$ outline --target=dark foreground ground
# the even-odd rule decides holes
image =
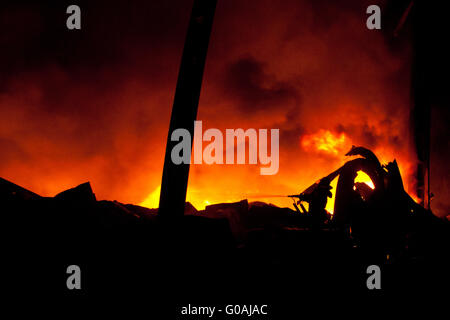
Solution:
[[[140,309],[143,319],[207,319],[208,316],[183,316],[180,311],[183,306],[191,305],[224,307],[229,304],[268,304],[269,316],[243,316],[248,319],[298,319],[307,313],[314,312],[320,317],[339,314],[364,316],[378,312],[383,315],[390,312],[385,306],[393,306],[401,313],[413,312],[417,308],[423,308],[430,314],[438,307],[446,307],[449,297],[448,291],[449,253],[448,223],[441,221],[426,222],[420,230],[410,234],[404,250],[387,255],[376,248],[360,248],[348,232],[339,231],[328,225],[312,232],[308,227],[308,221],[291,210],[278,208],[260,203],[249,204],[245,201],[233,204],[221,204],[208,207],[206,211],[197,211],[187,204],[186,215],[179,221],[160,221],[154,210],[107,201],[96,201],[88,183],[52,198],[39,197],[2,180],[2,238],[3,298],[4,306],[12,308],[15,314],[58,311],[59,319],[78,311],[84,314],[93,307],[103,315],[124,311],[129,315]],[[67,267],[73,264],[80,266],[82,274],[82,290],[68,290],[66,286]],[[366,268],[374,264],[381,267],[381,290],[368,290]],[[218,314],[212,319],[237,319],[232,315]]]

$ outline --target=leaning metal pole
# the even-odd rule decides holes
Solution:
[[[174,164],[171,159],[171,151],[178,141],[171,141],[171,136],[173,131],[179,128],[187,129],[191,135],[191,147],[194,134],[194,121],[196,120],[205,63],[214,14],[217,0],[194,0],[193,8],[190,19],[179,71],[167,140],[158,213],[160,217],[167,218],[176,218],[182,216],[184,212],[189,172],[189,164]]]
[[[413,97],[414,104],[412,111],[412,117],[414,128],[414,137],[418,160],[417,171],[417,195],[420,199],[420,203],[427,209],[431,209],[430,180],[430,150],[431,118],[430,93],[429,84],[431,73],[428,59],[426,58],[430,55],[429,50],[429,37],[423,31],[423,18],[427,9],[428,4],[418,2],[415,4],[416,14],[414,15],[413,26],[414,35],[413,42],[414,54],[412,75]]]

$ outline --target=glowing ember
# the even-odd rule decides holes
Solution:
[[[332,187],[331,191],[332,195],[332,197],[328,199],[326,206],[326,210],[331,214],[333,215],[334,211],[335,195],[338,178],[335,178],[330,184]],[[361,170],[357,172],[357,177],[356,177],[354,182],[356,183],[358,182],[365,183],[372,189],[376,188],[375,187],[372,181],[368,175],[362,171]]]
[[[159,206],[159,201],[161,188],[159,185],[144,201],[139,204],[139,205],[150,208],[158,208]]]
[[[292,200],[286,197],[249,197],[248,193],[262,195],[299,193],[353,158],[343,156],[353,145],[369,147],[383,163],[397,159],[405,188],[414,198],[417,161],[413,144],[409,146],[410,73],[411,53],[407,47],[394,53],[381,33],[367,33],[367,29],[353,27],[361,24],[361,13],[350,9],[336,16],[338,28],[316,28],[316,21],[311,18],[311,6],[303,1],[271,2],[271,14],[243,1],[234,1],[240,7],[223,9],[214,23],[215,30],[227,30],[213,33],[206,72],[198,118],[217,128],[280,128],[280,169],[276,176],[264,177],[257,173],[259,165],[194,165],[190,168],[187,200],[200,210],[208,204],[239,201],[246,198],[292,208]],[[36,60],[37,65],[28,70],[20,68],[3,77],[4,90],[0,95],[0,142],[2,147],[0,175],[43,196],[50,196],[89,180],[98,199],[117,200],[124,203],[136,203],[153,208],[158,207],[162,168],[178,64],[181,52],[173,49],[182,47],[187,33],[182,23],[168,24],[163,33],[151,34],[152,41],[140,41],[134,37],[117,37],[118,42],[109,44],[121,59],[108,59],[93,69],[86,58],[87,65],[60,65],[51,53],[47,64]],[[305,32],[285,34],[285,25],[295,25]],[[73,68],[82,70],[86,80],[78,84]],[[185,14],[179,7],[173,14],[188,17],[191,8],[187,5]],[[22,55],[18,54],[11,66],[22,66]],[[244,40],[236,42],[227,34],[237,34]],[[158,19],[148,19],[154,24],[148,30],[158,28]],[[331,212],[335,203],[331,198],[326,208]],[[21,53],[20,40],[11,43]],[[94,51],[101,48],[87,47],[86,52]],[[155,52],[152,43],[161,44]],[[172,41],[158,41],[166,36]],[[117,70],[112,77],[109,70]]]
[[[344,150],[348,146],[346,137],[344,133],[338,135],[334,134],[331,131],[322,129],[315,134],[307,135],[303,136],[301,140],[301,144],[304,149],[308,151],[313,150],[320,151],[336,155]]]
[[[361,170],[357,172],[357,176],[355,179],[355,183],[357,183],[358,182],[367,184],[371,189],[375,189],[375,187],[372,181],[368,175],[362,171]]]
[[[330,190],[332,194],[332,197],[328,199],[326,206],[326,210],[332,215],[333,215],[334,211],[335,195],[338,178],[335,178],[335,179],[331,181],[330,186],[333,188]]]

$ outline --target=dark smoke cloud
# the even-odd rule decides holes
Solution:
[[[99,197],[139,202],[159,183],[160,175],[151,173],[160,169],[159,155],[163,149],[162,142],[165,138],[165,124],[168,120],[175,81],[192,1],[165,2],[159,1],[110,2],[106,1],[78,1],[82,14],[82,30],[69,32],[66,27],[66,7],[72,3],[64,1],[46,1],[40,3],[20,1],[1,4],[0,15],[0,56],[2,76],[0,82],[0,147],[2,151],[0,175],[48,196],[86,180],[91,180]]]
[[[277,108],[281,105],[285,105],[289,100],[298,98],[298,94],[295,88],[290,84],[284,81],[277,81],[273,74],[268,74],[263,63],[251,56],[247,56],[238,59],[226,66],[224,84],[225,94],[231,97],[236,97],[240,110],[247,112],[254,112],[271,108]]]
[[[65,9],[71,2],[49,1],[38,4],[12,1],[0,11],[0,56],[2,75],[0,79],[0,175],[40,193],[49,195],[90,179],[98,197],[138,203],[157,188],[160,183],[167,131],[174,92],[192,1],[134,1],[77,1],[82,11],[82,31],[68,31],[65,26]],[[342,157],[334,155],[323,156],[301,149],[300,138],[323,129],[346,132],[352,143],[378,147],[387,142],[395,144],[389,151],[397,151],[409,159],[406,138],[409,82],[407,50],[391,50],[382,33],[368,31],[365,27],[365,10],[370,1],[333,1],[291,0],[279,2],[264,0],[257,1],[219,0],[207,60],[198,117],[204,121],[204,128],[280,128],[280,170],[276,176],[260,176],[258,166],[192,166],[189,185],[191,195],[211,202],[240,200],[245,193],[291,193],[307,186],[342,163]]]

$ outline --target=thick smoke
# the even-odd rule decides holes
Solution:
[[[53,6],[11,5],[1,13],[0,44],[4,75],[0,82],[0,145],[2,152],[0,175],[44,195],[50,195],[90,179],[98,198],[140,203],[160,185],[166,137],[178,70],[192,1],[180,1],[167,3],[163,1],[103,2],[82,2],[82,31],[65,30],[65,6],[57,3]],[[200,208],[207,202],[234,201],[256,194],[289,194],[300,191],[344,162],[343,155],[303,149],[301,138],[325,130],[346,136],[345,147],[355,144],[364,145],[380,152],[384,161],[398,158],[405,173],[415,160],[408,139],[410,61],[408,47],[392,52],[382,31],[372,31],[365,28],[367,1],[336,2],[332,1],[248,1],[229,0],[218,2],[206,67],[198,118],[203,121],[204,128],[280,128],[280,170],[276,176],[259,176],[259,166],[192,165],[187,198]],[[21,19],[27,19],[28,23],[17,23]]]

